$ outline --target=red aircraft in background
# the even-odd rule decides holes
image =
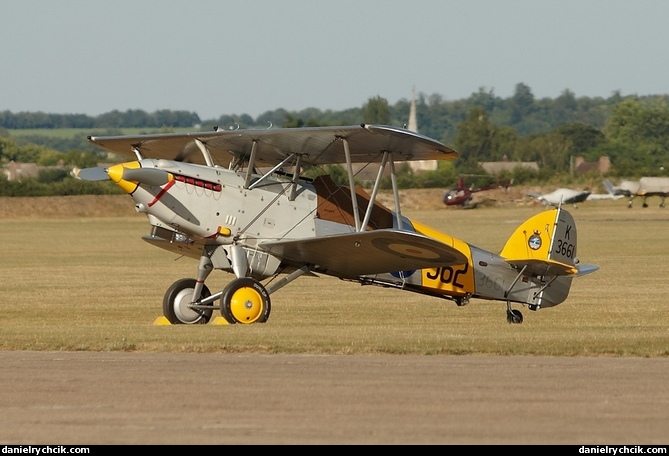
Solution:
[[[460,176],[457,187],[450,188],[444,195],[443,200],[444,204],[448,206],[460,206],[464,208],[473,208],[477,205],[472,203],[473,194],[482,191],[500,188],[508,188],[512,181],[506,180],[502,182],[499,181],[493,184],[476,188],[472,186],[466,187],[464,183],[464,179]]]

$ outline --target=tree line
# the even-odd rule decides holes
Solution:
[[[116,110],[96,116],[91,116],[83,114],[59,114],[39,112],[24,112],[14,113],[6,110],[0,113],[0,127],[7,129],[63,129],[67,128],[96,129],[145,128],[154,128],[173,127],[178,128],[191,127],[201,122],[196,112],[160,110],[153,113],[148,113],[142,110],[129,110],[122,112]]]
[[[516,85],[514,96],[504,99],[483,88],[465,100],[445,101],[442,96],[419,94],[415,100],[418,131],[455,148],[461,155],[456,161],[442,163],[436,172],[413,173],[409,168],[402,169],[401,183],[404,187],[426,186],[439,187],[452,185],[462,173],[483,174],[479,162],[507,160],[512,161],[532,161],[539,163],[539,174],[517,169],[511,177],[516,182],[574,181],[577,177],[570,174],[570,166],[575,156],[581,156],[587,161],[597,161],[600,156],[608,156],[613,166],[608,177],[666,176],[669,168],[669,95],[644,96],[613,94],[608,98],[577,97],[568,89],[555,99],[536,99],[529,87],[522,83]],[[67,114],[22,113],[14,114],[6,111],[0,114],[0,159],[4,162],[11,160],[49,165],[61,160],[72,165],[83,167],[102,159],[101,151],[89,144],[84,135],[76,135],[70,139],[48,135],[11,137],[6,130],[28,128],[78,128],[91,129],[87,134],[122,134],[122,128],[143,128],[148,133],[177,131],[185,129],[211,130],[215,127],[230,128],[252,128],[317,126],[368,123],[402,126],[407,124],[412,100],[404,99],[392,104],[378,95],[366,101],[362,106],[341,111],[321,110],[314,108],[291,112],[281,109],[265,112],[254,119],[248,115],[223,115],[216,119],[202,120],[194,113],[164,110],[150,114],[140,110],[115,111],[95,117]]]

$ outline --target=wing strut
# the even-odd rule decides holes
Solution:
[[[362,227],[366,227],[371,217],[372,211],[374,205],[375,199],[377,195],[381,180],[384,169],[391,155],[387,152],[384,152],[382,160],[372,192],[370,198],[370,202],[366,212],[365,217],[362,224]]]
[[[349,186],[350,190],[353,209],[353,213],[355,222],[355,227],[356,231],[361,231],[361,227],[360,222],[358,208],[357,197],[355,189],[355,185],[350,152],[349,146],[348,142],[346,138],[340,138],[343,142],[348,174],[349,180]],[[371,200],[370,205],[371,207]]]
[[[292,160],[295,154],[291,154],[288,156],[282,161],[262,176],[256,181],[246,188],[250,190],[254,188],[260,184],[260,183],[271,175],[285,164],[291,160]],[[251,167],[248,168],[251,169]]]
[[[395,213],[397,221],[397,228],[401,230],[402,229],[401,216],[401,208],[399,196],[399,192],[398,188],[396,175],[395,173],[394,162],[391,154],[390,165],[391,179],[393,191],[395,206]]]
[[[348,141],[344,138],[338,138],[343,142],[349,182],[356,232],[364,231],[371,217],[372,212],[377,194],[380,186],[384,169],[388,165],[390,169],[391,179],[395,204],[395,214],[398,229],[402,230],[399,193],[392,153],[388,151],[384,151],[381,163],[369,202],[368,206],[366,209],[364,218],[362,224],[360,221],[357,195],[355,189],[355,184],[351,156]]]
[[[258,142],[257,140],[253,140],[249,161],[247,169],[246,180],[244,186],[245,189],[249,189],[250,182],[253,171],[255,167],[255,162],[257,151],[257,146]]]
[[[203,158],[207,166],[212,167],[214,166],[213,161],[211,157],[211,155],[208,149],[205,144],[200,140],[196,138],[194,139],[195,143],[201,152],[203,156]]]
[[[296,196],[297,186],[300,174],[301,174],[301,167],[302,155],[297,155],[296,160],[295,168],[292,180],[290,193],[289,194],[289,201],[294,201]]]
[[[138,146],[133,146],[132,149],[138,161],[140,161],[144,158],[141,153]]]

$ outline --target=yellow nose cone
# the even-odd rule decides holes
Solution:
[[[110,179],[114,182],[125,191],[130,194],[134,192],[139,184],[123,180],[124,169],[135,169],[140,168],[139,162],[135,161],[133,162],[129,162],[112,166],[107,169],[107,173]]]

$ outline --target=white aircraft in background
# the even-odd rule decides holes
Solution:
[[[572,204],[577,208],[576,204],[587,200],[591,193],[590,191],[584,190],[577,190],[566,188],[559,188],[547,194],[529,193],[526,195],[536,199],[546,205],[559,206],[563,204]]]
[[[632,207],[634,197],[641,197],[643,200],[642,207],[648,207],[647,198],[653,196],[659,196],[661,200],[659,207],[665,207],[665,200],[669,193],[669,178],[661,177],[643,177],[638,181],[624,180],[618,186],[614,186],[610,181],[605,180],[604,185],[610,194],[621,197],[625,196],[629,197],[628,207]]]

